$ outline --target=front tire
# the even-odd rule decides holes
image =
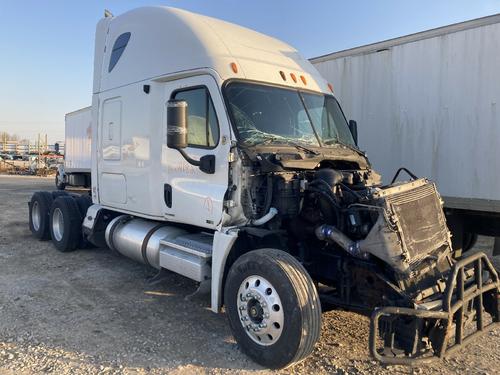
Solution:
[[[70,196],[60,196],[53,202],[50,213],[50,230],[53,244],[59,251],[64,252],[75,250],[80,244],[82,237],[82,232],[81,228],[82,220],[78,205],[75,199]]]
[[[260,249],[245,254],[236,260],[227,275],[224,298],[229,321],[234,336],[243,351],[256,362],[266,367],[274,369],[287,367],[304,359],[310,354],[319,337],[321,328],[321,306],[317,291],[309,275],[302,265],[292,256],[284,251],[273,249]]]

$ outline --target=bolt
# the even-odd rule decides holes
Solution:
[[[260,325],[261,328],[266,328],[267,326],[267,324],[265,323],[263,323],[261,324]]]
[[[261,296],[260,295],[256,295],[256,299],[259,300],[261,299]]]
[[[249,298],[253,295],[251,293],[247,293],[246,296],[247,297]]]
[[[266,302],[262,302],[261,305],[263,308],[267,307],[267,303]]]
[[[269,313],[268,313],[264,314],[265,319],[266,318],[269,318],[270,314],[269,316]]]
[[[245,319],[245,317],[241,317],[241,321],[244,321]]]
[[[244,305],[240,305],[239,309],[242,310],[243,310],[247,307]]]
[[[242,301],[247,301],[247,298],[246,297],[242,297]]]

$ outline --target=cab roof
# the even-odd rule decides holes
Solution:
[[[224,21],[175,8],[161,7],[143,7],[135,9],[118,16],[102,18],[97,27],[94,72],[94,93],[105,91],[132,83],[197,69],[212,69],[224,80],[231,78],[247,79],[325,92],[329,91],[327,84],[310,62],[302,57],[295,48],[279,40],[249,29]],[[109,71],[111,55],[119,36],[130,33],[128,42],[115,66]],[[236,73],[233,68],[232,63],[236,65]]]

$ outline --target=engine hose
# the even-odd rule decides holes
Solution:
[[[331,186],[325,181],[321,179],[315,179],[309,183],[309,186],[318,185],[318,184],[324,186],[327,191],[331,192],[333,187]]]
[[[322,199],[326,199],[327,202],[332,206],[333,206],[333,210],[336,217],[336,223],[337,227],[342,225],[340,213],[341,208],[331,195],[325,192],[324,190],[312,187],[308,187],[308,191],[318,194]],[[332,216],[331,215],[326,208],[320,204],[320,208],[323,215],[324,216],[328,218]]]
[[[269,212],[263,216],[261,218],[257,219],[250,220],[250,225],[259,226],[264,224],[271,220],[278,212],[278,211],[276,208],[272,207],[269,210]]]
[[[315,229],[315,233],[318,239],[325,241],[332,241],[334,242],[347,252],[353,256],[360,258],[367,259],[369,256],[369,254],[360,250],[360,242],[352,240],[343,233],[337,228],[333,226],[329,225],[321,225]]]
[[[266,194],[264,204],[264,212],[268,212],[270,210],[272,201],[273,187],[273,180],[272,175],[267,175],[266,184]]]

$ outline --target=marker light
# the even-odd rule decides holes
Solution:
[[[284,72],[283,71],[279,71],[280,74],[283,80],[286,81],[286,76]]]
[[[328,83],[328,87],[331,92],[333,93],[335,91],[333,89],[333,85],[330,83]]]
[[[300,77],[302,82],[303,82],[304,85],[308,85],[307,84],[306,78],[302,75]]]
[[[238,73],[238,68],[235,62],[232,62],[230,65],[231,68],[234,73]]]
[[[294,73],[290,73],[290,75],[293,81],[296,83],[297,81],[296,75]]]

